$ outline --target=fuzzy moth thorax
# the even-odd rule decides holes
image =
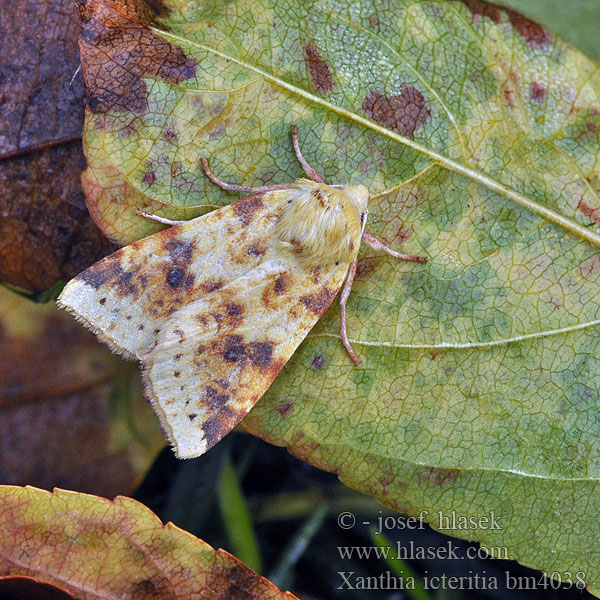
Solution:
[[[367,208],[368,198],[368,191],[363,185],[335,187],[303,179],[299,179],[287,192],[286,200],[276,230],[281,245],[296,256],[299,261],[310,266],[352,262],[358,251],[362,232],[361,217]]]

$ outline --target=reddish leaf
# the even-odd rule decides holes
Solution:
[[[118,497],[113,502],[93,496],[60,490],[52,494],[31,487],[23,488],[0,485],[0,575],[35,577],[38,582],[59,586],[79,599],[104,598],[176,598],[180,600],[199,598],[210,600],[237,598],[247,600],[292,600],[296,597],[288,592],[284,593],[227,552],[212,547],[170,523],[164,525],[144,506],[130,498]]]

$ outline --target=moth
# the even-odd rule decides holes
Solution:
[[[400,259],[423,262],[427,259],[396,253],[365,231],[369,193],[364,185],[327,185],[301,154],[295,125],[292,129],[292,146],[307,176],[292,183],[251,188],[225,183],[214,176],[205,158],[201,164],[210,181],[226,190],[253,194],[191,221],[172,221],[144,213],[137,213],[171,227],[122,248],[96,263],[69,282],[57,300],[59,305],[72,313],[115,352],[142,365],[144,391],[178,457],[191,459],[204,453],[235,427],[266,391],[280,371],[340,291],[340,334],[343,345],[357,366],[360,362],[350,343],[346,331],[346,306],[355,274],[361,240],[374,249]]]

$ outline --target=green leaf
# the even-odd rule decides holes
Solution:
[[[505,546],[509,556],[567,581],[579,574],[592,591],[600,592],[599,509],[600,437],[600,349],[599,244],[600,71],[597,64],[554,35],[515,12],[476,0],[236,1],[211,4],[170,0],[159,14],[132,0],[118,13],[106,2],[83,3],[82,61],[92,100],[86,123],[85,143],[89,166],[83,179],[92,213],[108,235],[125,243],[155,229],[133,213],[140,208],[176,218],[200,213],[200,204],[223,204],[235,199],[206,181],[198,159],[209,156],[214,172],[224,179],[249,185],[289,181],[301,175],[289,138],[291,124],[298,124],[302,151],[330,182],[364,182],[372,192],[368,230],[402,252],[429,256],[428,265],[400,263],[362,248],[357,279],[348,306],[350,338],[364,364],[354,369],[338,336],[339,310],[334,306],[313,330],[266,395],[243,422],[250,431],[337,475],[348,485],[410,515],[426,510],[433,528],[444,529],[437,513],[479,517],[498,515],[501,526],[445,530],[453,536],[478,540],[498,556]]]

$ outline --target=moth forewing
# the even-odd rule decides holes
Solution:
[[[154,345],[161,323],[178,309],[204,295],[212,292],[260,264],[266,248],[265,241],[271,237],[275,218],[274,207],[267,206],[260,197],[250,197],[181,225],[175,226],[128,245],[91,266],[68,283],[57,300],[58,304],[72,313],[113,349],[129,358],[139,358]]]
[[[157,343],[144,359],[144,379],[147,393],[178,456],[183,459],[198,456],[214,445],[240,421],[264,393],[304,338],[328,307],[342,283],[347,269],[339,265],[322,269],[318,274],[299,267],[297,262],[270,250],[260,266],[214,292],[175,312],[163,325],[157,337]]]
[[[301,180],[292,187],[247,198],[182,225],[178,225],[123,248],[83,272],[66,286],[58,301],[119,352],[141,359],[145,390],[177,455],[183,459],[201,455],[235,426],[266,391],[275,377],[336,296],[360,244],[360,202],[366,203],[366,189],[356,205],[354,199],[329,186]],[[302,210],[290,210],[296,201]]]

